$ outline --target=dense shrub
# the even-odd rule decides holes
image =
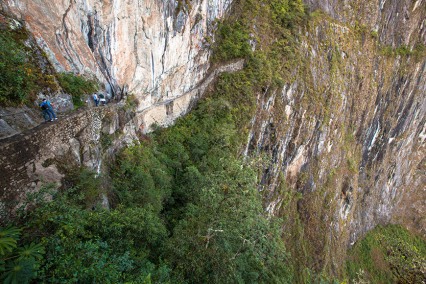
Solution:
[[[30,103],[35,99],[37,94],[41,92],[53,92],[57,90],[58,86],[54,76],[54,71],[48,63],[43,52],[37,46],[34,39],[30,37],[28,31],[22,26],[15,21],[0,15],[2,19],[0,22],[0,106],[15,106]]]
[[[60,73],[57,77],[60,84],[63,89],[67,93],[72,96],[73,103],[76,108],[80,107],[84,105],[83,95],[92,93],[96,92],[99,88],[96,81],[88,79],[84,77],[79,75],[75,75],[72,73]]]
[[[128,281],[139,283],[151,273],[155,275],[156,265],[151,263],[150,259],[157,260],[156,253],[152,253],[151,249],[157,249],[167,236],[167,232],[162,221],[149,204],[143,208],[125,208],[121,206],[109,211],[99,206],[89,210],[85,205],[86,194],[82,185],[78,184],[64,192],[53,193],[54,202],[46,202],[41,192],[39,195],[37,208],[30,212],[26,212],[23,220],[31,233],[29,240],[40,239],[45,248],[45,256],[42,261],[37,277],[40,282],[57,283],[73,283],[77,282],[90,283],[96,282],[109,283],[120,283]]]
[[[34,83],[35,77],[33,72],[37,68],[29,61],[24,48],[14,41],[12,37],[6,33],[1,33],[0,36],[0,104],[5,105],[25,103],[30,94],[36,91],[37,87]]]
[[[291,272],[288,265],[287,257],[281,237],[279,223],[267,219],[263,210],[260,196],[256,189],[256,182],[255,173],[237,161],[227,160],[223,165],[223,170],[217,171],[206,176],[206,183],[198,192],[198,201],[193,204],[189,204],[182,219],[174,228],[172,238],[167,242],[165,250],[165,258],[172,268],[175,279],[192,283],[291,283]]]
[[[368,233],[365,238],[357,242],[351,250],[349,254],[349,258],[347,262],[347,270],[351,281],[356,281],[360,283],[420,283],[424,280],[426,264],[426,243],[424,239],[411,234],[405,229],[397,225],[389,225],[385,227],[380,226]]]
[[[224,61],[233,59],[238,58],[243,58],[251,53],[251,48],[249,42],[250,37],[248,29],[244,25],[239,22],[223,22],[225,23],[220,23],[216,32],[216,36],[217,44],[215,45],[214,56],[214,61]]]

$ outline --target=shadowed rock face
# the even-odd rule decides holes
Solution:
[[[190,2],[170,0],[150,0],[146,1],[136,0],[91,0],[87,1],[77,0],[52,1],[48,0],[8,0],[2,2],[3,8],[25,21],[27,27],[35,36],[39,44],[46,52],[50,60],[58,71],[70,71],[81,73],[92,74],[105,83],[108,91],[117,95],[123,91],[133,92],[142,101],[141,108],[145,108],[164,98],[169,99],[179,95],[192,88],[202,79],[208,68],[208,52],[204,47],[204,38],[209,34],[209,27],[214,19],[222,16],[232,0],[199,0]]]
[[[269,155],[270,163],[264,169],[259,190],[264,191],[266,209],[273,215],[285,215],[293,212],[285,228],[291,230],[295,219],[302,221],[300,230],[306,239],[307,263],[316,270],[339,274],[348,247],[376,225],[392,222],[400,224],[426,236],[425,144],[426,100],[426,61],[424,51],[416,54],[415,47],[426,43],[426,1],[387,1],[306,1],[314,11],[319,8],[321,12],[314,13],[308,27],[301,35],[300,51],[302,55],[299,69],[294,71],[296,75],[282,90],[258,95],[258,109],[254,117],[246,151],[246,155]],[[288,191],[293,191],[295,198],[289,203]]]

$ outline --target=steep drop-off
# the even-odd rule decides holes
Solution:
[[[293,238],[302,237],[306,256],[299,256],[317,270],[338,275],[348,246],[378,224],[399,223],[425,236],[426,223],[425,158],[426,71],[425,50],[425,3],[421,1],[362,1],[349,4],[323,1],[308,1],[313,13],[306,29],[301,30],[299,48],[299,66],[287,80],[285,87],[275,92],[267,92],[258,95],[258,108],[253,119],[246,155],[268,155],[269,164],[263,170],[260,189],[265,195],[265,206],[270,213],[276,215],[291,216],[287,222],[289,233]],[[313,260],[312,255],[319,256]]]
[[[305,22],[296,27],[296,50],[287,58],[292,69],[281,81],[283,88],[261,86],[257,93],[256,109],[247,130],[248,138],[241,152],[249,159],[260,157],[259,189],[264,196],[264,206],[269,214],[284,217],[284,235],[300,268],[308,267],[318,273],[337,276],[343,276],[347,249],[378,224],[398,223],[425,237],[426,195],[425,187],[426,87],[426,8],[425,1],[313,1],[305,1],[311,13]],[[134,126],[148,128],[137,116],[152,105],[161,104],[164,115],[149,115],[160,118],[159,124],[169,124],[167,114],[173,106],[173,99],[194,91],[207,72],[209,50],[202,48],[209,43],[208,25],[229,6],[229,2],[191,1],[191,5],[178,1],[155,1],[140,3],[118,1],[84,4],[76,0],[63,5],[33,1],[8,1],[3,8],[23,18],[59,69],[93,73],[107,83],[116,95],[127,89],[139,100]],[[261,50],[275,35],[261,35],[262,24],[255,21],[266,20],[259,17],[250,20],[251,48]],[[40,14],[50,15],[46,21]]]

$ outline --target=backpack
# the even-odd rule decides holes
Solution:
[[[40,106],[42,110],[47,110],[48,108],[47,104],[45,103]]]

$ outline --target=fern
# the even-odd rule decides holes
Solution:
[[[28,245],[24,245],[24,246],[17,249],[18,257],[19,255],[18,260],[22,260],[30,258],[33,258],[39,260],[43,258],[44,251],[44,247],[40,244],[36,244],[32,243]]]
[[[0,272],[3,283],[13,284],[16,283],[29,283],[30,281],[35,275],[36,270],[39,266],[38,261],[42,259],[45,251],[43,246],[40,244],[36,244],[32,243],[21,247],[17,247],[17,242],[19,241],[21,234],[21,229],[14,227],[9,227],[4,229],[0,229]]]
[[[36,263],[33,257],[25,260],[16,261],[8,263],[6,271],[2,276],[4,284],[20,284],[29,283],[31,279],[35,276],[34,268]]]
[[[0,229],[0,238],[5,237],[11,237],[17,239],[19,239],[21,233],[21,229],[14,227],[8,227],[4,229]]]
[[[9,227],[4,229],[0,229],[0,256],[3,256],[13,251],[17,246],[17,240],[19,239],[21,230],[15,227]]]

